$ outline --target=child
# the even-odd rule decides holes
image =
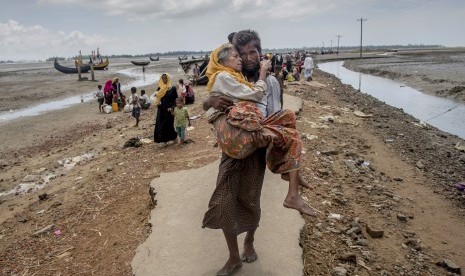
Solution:
[[[176,107],[174,108],[172,112],[174,116],[175,128],[180,140],[178,144],[181,144],[186,142],[185,137],[185,133],[187,125],[191,127],[191,124],[188,112],[186,107],[184,107],[183,99],[178,97],[177,99],[176,97]]]
[[[186,90],[186,85],[185,87],[183,79],[179,79],[177,87],[178,98],[179,97],[183,99],[183,103],[185,104]]]
[[[148,96],[145,91],[146,90],[141,90],[140,102],[142,110],[143,109],[149,109],[149,108],[151,104],[150,100]]]
[[[136,123],[134,126],[134,127],[138,127],[141,109],[140,101],[139,97],[136,93],[136,87],[131,87],[131,97],[130,104],[134,105],[133,106],[132,112],[132,116],[136,119]]]
[[[287,110],[282,110],[264,119],[256,105],[260,103],[266,89],[266,85],[264,81],[271,66],[269,60],[261,60],[260,67],[259,80],[254,84],[248,82],[241,72],[242,66],[242,61],[234,45],[228,43],[221,46],[212,52],[208,66],[207,73],[209,80],[207,91],[217,95],[229,96],[235,103],[224,112],[211,108],[207,111],[208,121],[213,124],[218,144],[226,155],[238,159],[242,159],[253,153],[256,149],[252,144],[254,133],[259,132],[269,141],[266,154],[266,162],[268,167],[272,172],[281,174],[282,178],[289,181],[289,188],[288,193],[283,203],[284,207],[295,209],[307,215],[316,215],[315,211],[310,208],[300,196],[298,192],[298,185],[310,187],[301,177],[299,171],[302,142],[296,127],[296,118],[294,112]]]
[[[102,90],[102,85],[99,84],[98,87],[98,91],[96,93],[95,98],[96,96],[98,101],[99,107],[99,112],[101,113],[105,112],[103,111],[104,95],[104,94]]]

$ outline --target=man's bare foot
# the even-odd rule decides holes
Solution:
[[[305,181],[299,173],[298,176],[298,181],[299,185],[305,188],[313,189],[313,186],[312,186]],[[285,180],[286,181],[290,181],[290,178],[289,173],[283,173],[285,174],[281,174],[281,179]]]
[[[306,204],[304,200],[299,196],[301,195],[298,195],[294,197],[288,197],[284,200],[283,205],[284,207],[293,209],[297,210],[301,213],[311,216],[315,216],[317,215],[316,211]]]
[[[249,242],[245,241],[244,244],[244,251],[241,257],[242,262],[251,263],[257,260],[258,256],[254,248],[253,243],[254,242]]]
[[[222,269],[218,271],[216,275],[219,276],[228,276],[232,275],[239,270],[242,266],[242,261],[241,263],[240,259],[238,263],[237,260],[233,260],[229,259],[228,260]]]

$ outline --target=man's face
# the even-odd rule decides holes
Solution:
[[[238,51],[240,56],[242,60],[242,66],[244,70],[249,71],[254,71],[258,69],[259,68],[260,58],[260,54],[256,46],[252,45],[255,43],[251,42],[243,46],[237,46]]]

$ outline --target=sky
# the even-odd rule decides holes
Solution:
[[[119,54],[142,54],[183,50],[190,51],[210,51],[225,42],[230,32],[246,29],[254,29],[260,34],[263,49],[314,47],[337,48],[338,40],[340,46],[360,46],[361,23],[357,19],[363,18],[363,45],[430,44],[449,46],[465,46],[465,0],[0,0],[0,60],[38,60],[55,56],[70,57],[77,55],[80,49],[84,56],[99,47],[102,55]]]

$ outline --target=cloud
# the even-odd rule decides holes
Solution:
[[[144,0],[138,1],[116,0],[102,0],[98,1],[88,0],[39,0],[38,3],[44,5],[73,5],[102,10],[105,14],[117,16],[123,15],[129,20],[142,20],[154,18],[168,20],[180,20],[195,17],[202,17],[209,16],[216,18],[214,13],[225,15],[229,17],[250,19],[255,17],[257,20],[268,19],[281,19],[300,20],[318,13],[326,12],[336,8],[342,8],[348,5],[352,5],[356,2],[369,2],[373,0],[315,0],[311,1],[305,0],[211,0]]]
[[[25,26],[14,20],[10,20],[5,23],[0,23],[0,59],[17,59],[46,58],[52,56],[71,56],[76,54],[77,50],[82,49],[93,49],[110,40],[102,36],[85,34],[79,31],[74,31],[67,33],[61,31],[57,32],[53,32],[39,25]]]

